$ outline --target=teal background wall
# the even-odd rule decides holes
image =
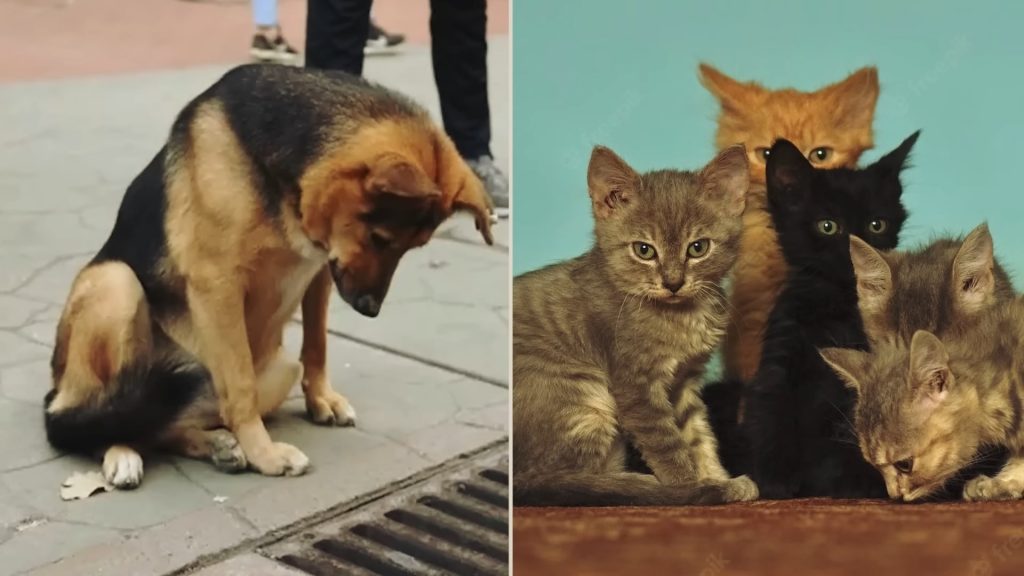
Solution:
[[[1024,278],[1024,186],[1020,177],[1024,156],[1024,36],[1020,32],[1024,3],[868,0],[846,3],[803,0],[731,1],[514,0],[513,5],[513,267],[515,275],[581,253],[590,247],[592,224],[586,188],[586,166],[593,144],[609,145],[638,170],[670,167],[699,168],[714,155],[713,140],[718,104],[697,81],[697,62],[705,60],[738,80],[757,80],[772,88],[790,86],[807,91],[841,79],[859,67],[873,64],[879,67],[881,91],[875,118],[875,148],[862,157],[863,164],[873,161],[919,127],[924,131],[913,153],[913,167],[904,172],[905,200],[911,213],[900,244],[906,247],[942,232],[965,233],[985,219],[990,223],[998,256],[1009,270]]]

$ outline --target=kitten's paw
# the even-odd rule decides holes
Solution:
[[[696,497],[690,504],[715,505],[756,500],[759,494],[757,485],[747,476],[742,476],[722,481],[716,480],[703,480],[698,482],[699,486]]]
[[[723,495],[725,502],[741,502],[757,500],[759,497],[759,489],[756,483],[746,475],[733,478],[725,481],[723,485],[724,490]]]
[[[982,501],[1015,500],[1024,498],[1024,484],[1017,481],[1002,480],[997,477],[993,478],[985,475],[981,475],[967,482],[964,487],[963,496],[965,501]]]

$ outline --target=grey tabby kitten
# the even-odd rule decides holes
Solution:
[[[991,310],[960,335],[942,339],[927,331],[915,331],[909,346],[897,341],[881,343],[871,353],[839,349],[823,349],[822,355],[848,384],[857,390],[859,398],[854,421],[863,455],[883,473],[891,499],[913,501],[932,495],[969,464],[981,446],[1006,447],[1010,458],[995,478],[980,474],[966,483],[963,490],[964,500],[1003,500],[1024,498],[1024,434],[1022,402],[1024,389],[1024,300],[1019,299]]]
[[[995,306],[1011,301],[1015,296],[1010,279],[995,258],[992,238],[986,224],[982,223],[962,239],[942,238],[916,250],[880,252],[858,238],[851,236],[850,249],[857,282],[858,304],[867,336],[872,344],[887,341],[898,341],[908,344],[916,330],[927,330],[941,337],[958,333],[969,328],[979,315]]]
[[[607,147],[594,148],[588,170],[588,185],[595,221],[596,244],[585,255],[515,277],[513,311],[513,434],[514,500],[517,505],[673,505],[755,500],[758,488],[746,477],[731,479],[718,460],[715,442],[698,391],[704,366],[724,333],[728,314],[722,282],[735,261],[749,177],[744,147],[728,147],[699,172],[662,170],[639,174]],[[626,471],[626,443],[635,445],[654,475]]]

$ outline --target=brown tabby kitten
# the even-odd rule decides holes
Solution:
[[[734,273],[731,299],[732,315],[725,344],[723,358],[726,377],[746,382],[752,379],[759,365],[767,319],[786,279],[786,268],[766,205],[765,172],[767,154],[775,140],[782,138],[794,143],[816,168],[854,167],[863,152],[873,147],[873,117],[879,90],[877,71],[872,67],[862,68],[843,80],[812,92],[804,92],[789,88],[772,90],[754,82],[739,82],[704,63],[699,67],[700,81],[721,103],[715,144],[720,149],[740,141],[748,147],[751,188],[744,217],[744,228]]]
[[[884,474],[890,498],[908,501],[916,500],[932,495],[969,464],[982,446],[1006,447],[1011,457],[995,478],[980,474],[966,483],[963,490],[964,500],[1003,500],[1024,498],[1024,434],[1022,400],[1024,389],[1024,300],[1018,299],[1012,303],[994,308],[963,334],[942,340],[926,330],[914,332],[909,348],[901,342],[884,342],[870,353],[844,349],[822,349],[822,356],[850,386],[857,390],[859,396],[854,422],[863,456]]]
[[[699,172],[664,170],[638,174],[609,148],[595,147],[588,168],[588,185],[595,221],[595,246],[583,256],[515,277],[513,311],[513,434],[514,500],[517,505],[674,505],[756,499],[757,487],[746,477],[731,479],[718,461],[716,447],[698,391],[704,366],[724,332],[727,307],[721,283],[734,263],[748,184],[746,153],[741,145],[727,148]],[[636,447],[654,475],[626,471],[627,442]]]
[[[1007,274],[995,259],[992,239],[987,225],[982,223],[962,239],[939,239],[917,250],[880,252],[858,238],[851,236],[850,251],[857,281],[858,305],[869,342],[900,341],[907,345],[916,330],[928,330],[941,338],[964,331],[979,314],[1014,298],[1013,287]]]

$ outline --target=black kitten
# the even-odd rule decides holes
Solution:
[[[900,200],[902,189],[899,177],[919,133],[914,133],[897,148],[865,169],[816,170],[791,142],[779,139],[771,149],[766,169],[769,208],[789,270],[788,280],[769,318],[760,367],[754,379],[744,388],[744,417],[741,435],[750,451],[746,463],[764,498],[783,498],[799,496],[886,497],[885,484],[877,471],[862,459],[850,422],[855,397],[821,358],[816,349],[827,346],[866,349],[868,345],[858,309],[855,280],[849,252],[849,236],[853,233],[878,249],[894,249],[907,214]]]

